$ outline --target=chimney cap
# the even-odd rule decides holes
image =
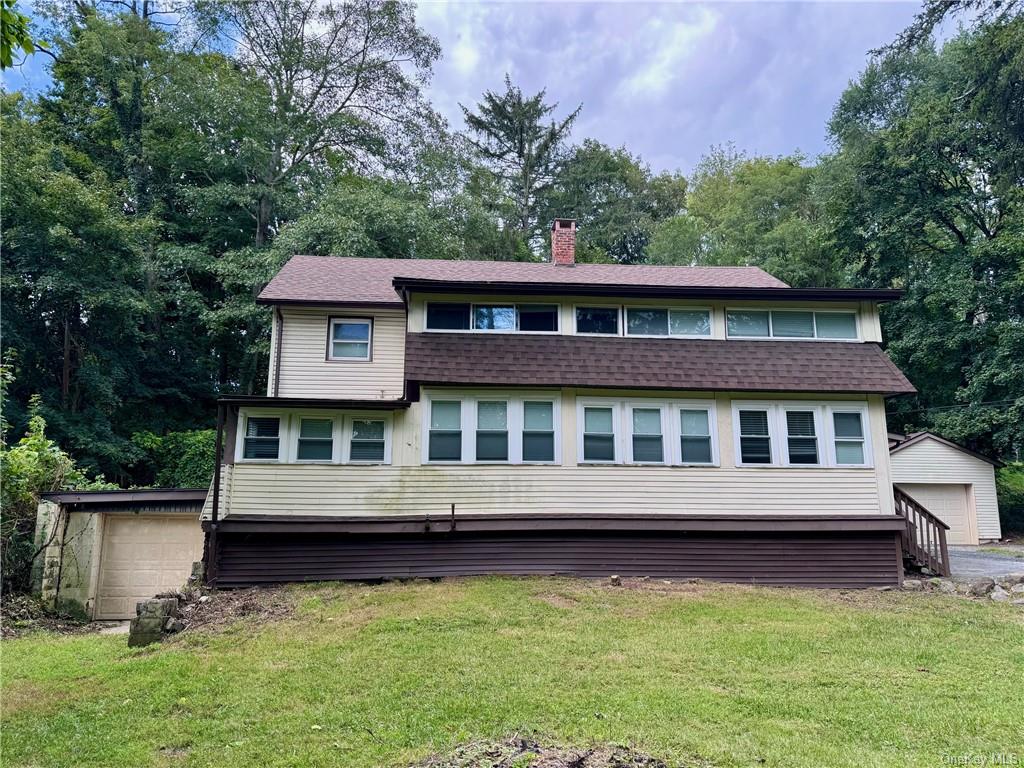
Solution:
[[[563,229],[568,228],[574,229],[576,224],[576,219],[572,218],[564,218],[560,217],[554,219],[551,226],[552,231],[559,227]],[[572,225],[567,227],[566,225]]]

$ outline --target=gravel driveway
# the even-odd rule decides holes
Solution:
[[[949,553],[952,576],[988,576],[994,578],[1001,577],[1011,573],[1024,573],[1024,559],[980,550],[974,547],[950,546]]]

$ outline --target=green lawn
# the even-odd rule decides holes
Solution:
[[[1015,754],[1024,759],[1024,612],[1017,607],[973,602],[940,594],[859,592],[845,593],[696,585],[681,591],[636,590],[568,579],[490,579],[369,586],[315,585],[289,591],[299,607],[293,617],[251,629],[237,624],[225,631],[187,634],[165,645],[129,651],[124,636],[32,636],[2,643],[3,766],[400,766],[468,739],[531,730],[561,742],[623,741],[682,766],[942,766],[947,755]]]

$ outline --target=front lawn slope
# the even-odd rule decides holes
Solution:
[[[287,590],[298,607],[291,617],[262,625],[232,624],[227,630],[190,632],[162,646],[129,651],[124,636],[57,636],[43,633],[2,643],[4,766],[402,766],[465,741],[531,731],[562,743],[626,742],[673,764],[724,766],[933,766],[947,764],[950,755],[1024,754],[1024,610],[937,594],[824,592],[706,585],[669,586],[653,581],[634,589],[574,580],[493,578],[369,586],[316,584]]]

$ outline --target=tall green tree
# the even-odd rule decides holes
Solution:
[[[678,217],[663,221],[655,231],[649,249],[651,263],[706,265],[746,265],[759,266],[796,287],[840,285],[844,280],[842,265],[823,237],[823,214],[815,187],[817,171],[800,156],[774,158],[750,157],[729,147],[715,149],[701,160],[691,180],[686,200],[686,211]]]
[[[471,140],[485,166],[490,169],[504,193],[506,202],[504,216],[507,226],[525,242],[538,246],[543,235],[546,223],[540,220],[541,197],[553,184],[565,160],[566,142],[572,126],[582,109],[582,104],[561,120],[549,119],[559,105],[545,102],[546,90],[527,97],[506,75],[504,92],[486,91],[474,111],[460,104]]]
[[[262,117],[237,152],[245,166],[255,227],[254,246],[267,244],[279,222],[278,206],[282,188],[304,184],[325,167],[338,166],[365,170],[396,162],[404,132],[416,129],[430,111],[420,93],[440,52],[438,41],[417,26],[413,5],[393,0],[350,0],[346,2],[323,2],[319,0],[242,0],[210,4],[210,12],[221,21],[220,34],[235,45],[234,58],[260,86],[251,93]]]
[[[656,224],[682,212],[685,206],[686,180],[678,174],[662,174],[655,176],[643,162],[624,148],[614,149],[592,139],[588,139],[571,151],[553,182],[541,197],[541,220],[547,223],[557,217],[575,218],[578,223],[577,258],[584,261],[605,260],[621,263],[634,263],[644,260],[646,248]]]
[[[1019,15],[1006,23],[989,23],[955,38],[937,50],[929,43],[908,52],[897,51],[876,60],[844,94],[829,125],[839,150],[825,168],[832,241],[854,267],[862,283],[905,288],[907,298],[886,308],[883,318],[891,355],[921,391],[918,399],[895,402],[891,416],[894,428],[932,427],[981,449],[1011,455],[1024,449],[1024,178],[1024,143],[1020,127],[1024,108],[1024,19]]]

